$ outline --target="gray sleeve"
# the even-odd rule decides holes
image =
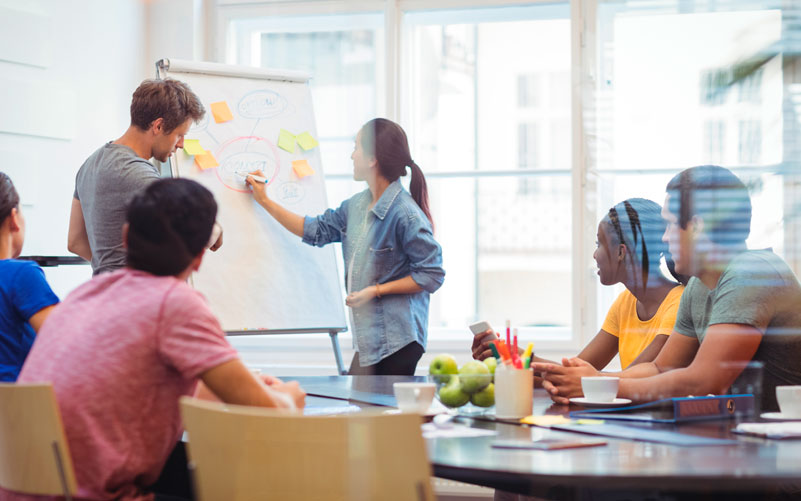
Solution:
[[[749,325],[755,327],[764,333],[774,315],[775,305],[780,303],[779,299],[786,286],[786,282],[779,272],[768,263],[760,259],[746,259],[739,263],[735,270],[731,264],[719,281],[709,319],[709,325],[727,323]]]
[[[696,290],[696,284],[692,282],[697,278],[692,278],[686,287],[681,297],[674,326],[674,330],[678,333],[687,337],[698,338],[698,334],[696,330],[692,315],[692,297]]]

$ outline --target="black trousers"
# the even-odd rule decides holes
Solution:
[[[417,364],[424,352],[424,348],[418,342],[412,342],[391,355],[372,365],[366,366],[360,365],[358,352],[355,353],[349,370],[349,375],[414,375]]]
[[[190,501],[194,500],[192,485],[190,474],[188,467],[188,459],[184,442],[179,441],[170,455],[159,477],[155,483],[147,489],[155,494],[155,501]]]

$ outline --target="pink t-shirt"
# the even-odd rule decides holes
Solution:
[[[178,401],[180,396],[193,394],[199,374],[239,356],[228,343],[220,326],[201,294],[174,277],[159,277],[140,271],[125,269],[95,277],[74,291],[52,313],[39,333],[19,377],[19,382],[53,382],[79,486],[79,498],[132,500],[151,499],[142,489],[155,481],[182,431]]]

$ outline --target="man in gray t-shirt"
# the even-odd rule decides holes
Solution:
[[[158,169],[127,146],[110,142],[101,147],[86,160],[77,174],[74,198],[80,205],[91,255],[91,263],[94,274],[115,270],[125,266],[126,254],[122,242],[122,228],[126,218],[126,208],[132,196],[160,178]]]
[[[132,123],[120,138],[101,147],[86,160],[77,174],[69,225],[68,250],[91,262],[94,274],[118,269],[125,265],[125,254],[122,243],[122,232],[127,204],[135,194],[160,177],[158,169],[148,161],[151,157],[165,163],[172,153],[183,146],[183,140],[191,125],[203,117],[206,112],[198,97],[182,81],[168,80],[146,80],[134,92],[130,109]],[[221,235],[210,249],[215,251],[222,243]]]
[[[681,171],[667,186],[667,197],[662,213],[668,224],[665,236],[678,273],[692,276],[682,296],[673,333],[654,361],[633,366],[617,374],[621,377],[618,396],[641,402],[691,395],[722,394],[737,386],[737,378],[750,376],[744,370],[752,360],[763,362],[761,400],[763,410],[776,410],[775,387],[780,384],[799,385],[801,380],[801,287],[796,277],[784,261],[770,251],[748,251],[745,242],[750,232],[751,206],[749,191],[739,178],[726,169],[715,166],[702,166]],[[534,363],[535,369],[544,373],[543,385],[557,402],[566,404],[569,397],[581,395],[580,377],[599,375],[597,371],[585,361],[577,359],[564,360],[564,365]]]
[[[735,324],[753,327],[763,335],[755,353],[751,359],[762,363],[762,407],[766,409],[776,409],[775,386],[801,384],[801,286],[797,278],[784,261],[769,250],[752,250],[738,254],[728,265],[721,275],[715,288],[711,290],[699,279],[694,277],[689,281],[681,300],[674,329],[676,333],[686,336],[703,345],[709,326]],[[726,370],[725,362],[721,370]]]

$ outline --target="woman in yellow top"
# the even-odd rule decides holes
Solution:
[[[612,207],[598,225],[596,248],[593,256],[597,264],[600,281],[605,285],[624,284],[626,288],[618,297],[608,312],[602,328],[578,356],[600,371],[619,353],[622,368],[654,360],[672,331],[682,293],[688,277],[677,275],[667,245],[661,240],[667,226],[661,215],[661,206],[647,199],[635,198],[626,200]],[[492,355],[488,344],[498,336],[489,330],[474,336],[472,349],[474,358],[482,360]],[[663,256],[669,270],[678,283],[665,277],[660,268]],[[547,361],[535,356],[537,362]]]

